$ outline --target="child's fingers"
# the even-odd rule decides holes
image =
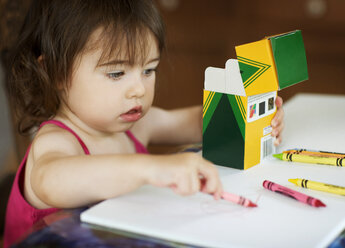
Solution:
[[[284,128],[284,123],[282,123],[284,122],[280,123],[280,125],[274,128],[273,127],[272,134],[270,134],[274,137],[275,137],[274,145],[277,146],[281,143],[282,139],[282,135],[281,135]]]
[[[200,181],[200,191],[206,193],[206,179],[201,175],[199,175]]]
[[[200,183],[199,176],[193,173],[189,174],[187,174],[181,177],[179,181],[175,184],[176,186],[176,188],[174,190],[174,192],[180,195],[190,195],[199,192],[200,188]]]
[[[202,185],[203,183],[201,190],[206,193],[213,194],[216,196],[214,197],[220,197],[222,189],[221,183],[219,177],[216,167],[212,164],[209,163],[202,166],[201,165],[200,172],[203,178]]]
[[[279,96],[278,95],[275,102],[277,109],[277,111],[274,117],[271,122],[272,128],[273,128],[272,133],[271,135],[276,138],[274,142],[274,145],[277,146],[281,143],[282,140],[281,133],[283,131],[284,127],[284,121],[283,123],[284,115],[284,111],[282,107],[283,103],[283,101],[281,97]]]
[[[281,144],[282,140],[282,136],[280,135],[278,136],[277,136],[274,142],[274,145],[277,146]]]
[[[197,172],[197,175],[192,175],[191,181],[191,185],[190,194],[194,194],[198,192],[199,192],[201,183],[199,178],[199,174]]]
[[[279,96],[277,96],[275,102],[277,108],[278,108],[282,107],[283,103],[283,99]]]
[[[284,128],[284,126],[285,126],[283,122],[281,122],[278,126],[274,127],[271,134],[273,137],[278,137],[282,132]]]
[[[271,122],[272,127],[274,128],[278,126],[283,122],[284,116],[284,112],[282,108],[281,108],[279,109],[278,109],[274,117]]]
[[[220,181],[218,181],[216,188],[213,193],[212,193],[215,200],[217,200],[221,199],[222,193],[223,195],[223,190],[222,185]]]
[[[180,195],[188,195],[189,192],[191,187],[191,183],[189,179],[187,178],[189,177],[184,177],[183,179],[179,179],[177,183],[176,181],[176,189],[175,187],[174,192]]]
[[[212,194],[218,199],[219,199],[222,192],[222,186],[219,177],[217,168],[211,163],[200,156],[195,154],[190,154],[186,153],[179,156],[183,156],[183,162],[180,166],[176,167],[172,167],[172,171],[168,170],[169,174],[173,174],[167,177],[170,182],[165,183],[176,193],[182,195],[188,195],[196,193],[200,191],[205,193]]]
[[[283,103],[283,102],[282,98],[279,96],[278,95],[275,102],[277,109],[277,111],[271,123],[272,126],[274,127],[279,125],[283,120],[284,116],[284,111],[282,107]]]

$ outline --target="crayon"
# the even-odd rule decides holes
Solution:
[[[314,207],[325,207],[326,205],[320,201],[321,200],[315,198],[296,191],[283,186],[272,182],[267,180],[266,179],[263,183],[263,187],[274,192],[276,192],[292,198],[296,200]]]
[[[247,199],[244,197],[231,193],[227,192],[223,192],[221,196],[222,199],[241,205],[245,207],[257,207],[257,205],[248,199]],[[204,188],[206,183],[206,179],[203,177],[201,177],[200,180],[201,187],[199,191],[204,192]]]
[[[288,181],[300,187],[316,190],[341,195],[345,195],[345,187],[329,184],[318,182],[313,181],[304,179],[288,179]]]
[[[340,153],[324,151],[311,150],[303,149],[299,149],[295,148],[297,149],[292,149],[284,151],[282,152],[285,153],[296,154],[309,155],[321,157],[330,157],[345,158],[345,154],[344,153]]]
[[[307,163],[320,164],[338,166],[342,167],[344,162],[344,166],[345,164],[344,158],[330,157],[319,157],[315,156],[298,154],[285,153],[282,153],[278,154],[273,154],[274,157],[285,161],[296,162]]]
[[[249,200],[241,196],[236,195],[228,192],[223,192],[223,195],[222,193],[221,198],[228,201],[233,202],[240,205],[247,207],[257,207],[257,205]]]

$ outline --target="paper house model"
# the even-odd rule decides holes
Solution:
[[[205,71],[205,77],[203,107],[203,157],[218,165],[241,169],[247,169],[259,163],[263,159],[274,152],[273,139],[271,135],[272,128],[270,124],[276,111],[275,102],[277,91],[308,79],[307,63],[301,30],[291,32],[265,38],[259,41],[246,44],[235,47],[237,59],[229,59],[223,68],[208,67]]]

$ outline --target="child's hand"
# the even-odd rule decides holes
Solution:
[[[172,188],[175,193],[182,195],[190,195],[201,191],[204,193],[212,194],[215,199],[220,199],[222,192],[222,186],[217,169],[212,163],[204,159],[200,155],[193,153],[182,153],[168,156],[162,156],[162,162],[158,167],[154,166],[150,172],[149,179],[149,183],[156,186]]]
[[[272,136],[276,138],[274,145],[277,146],[281,143],[282,140],[281,133],[284,127],[284,121],[283,123],[284,116],[284,112],[282,107],[283,103],[283,101],[281,97],[277,96],[275,103],[277,108],[277,111],[274,118],[272,120],[271,124],[273,129],[272,132]]]

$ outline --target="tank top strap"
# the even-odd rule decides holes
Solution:
[[[83,149],[86,155],[90,155],[90,153],[87,147],[80,137],[70,128],[66,125],[60,121],[56,120],[47,120],[49,121],[42,122],[39,128],[47,124],[52,124],[62,128],[68,131],[75,136],[78,141]]]
[[[137,154],[138,153],[147,154],[149,153],[145,146],[131,133],[133,132],[130,132],[129,130],[125,132],[130,139],[132,140],[135,146]]]

